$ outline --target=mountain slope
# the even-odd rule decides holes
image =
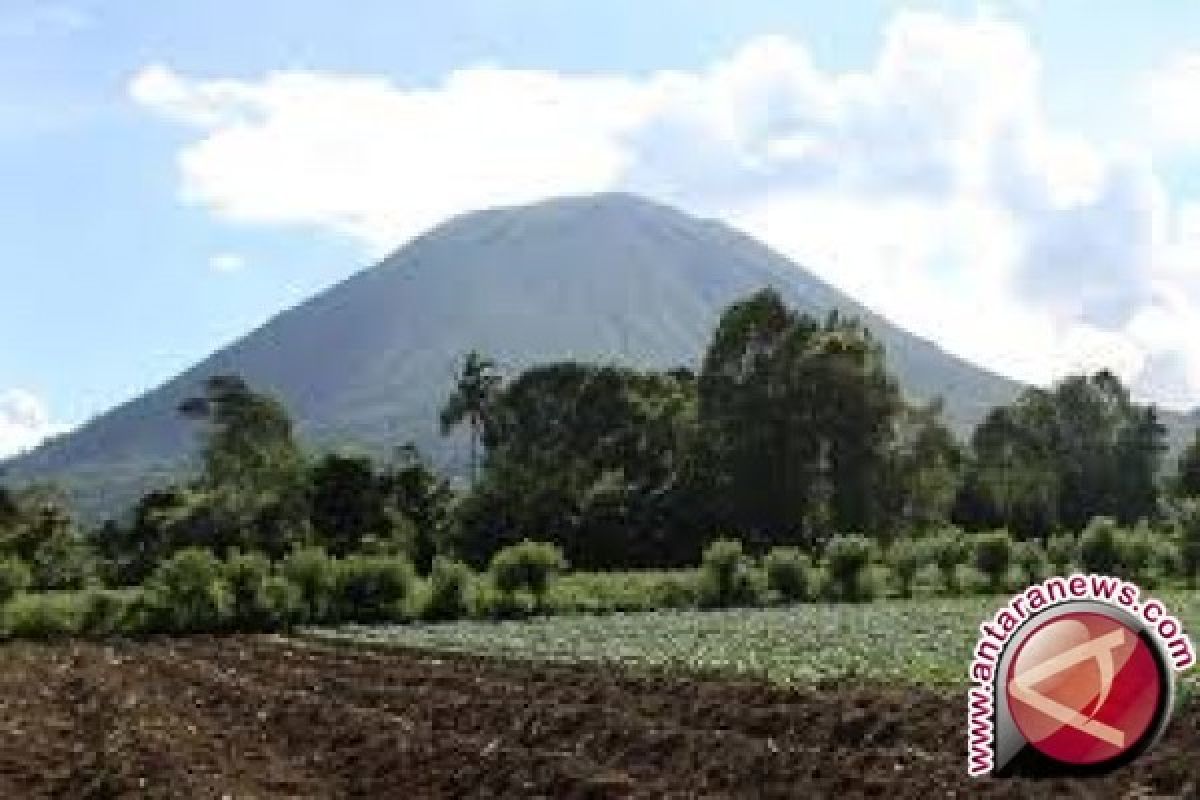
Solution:
[[[179,469],[194,448],[194,429],[173,411],[211,373],[235,372],[283,397],[307,440],[316,444],[353,443],[378,453],[411,439],[444,464],[456,456],[437,431],[437,415],[463,353],[474,347],[495,358],[507,372],[556,358],[615,360],[639,366],[696,365],[721,310],[734,299],[770,284],[791,304],[821,314],[834,307],[861,316],[886,346],[890,365],[911,398],[945,397],[947,417],[963,431],[994,405],[1011,400],[1021,386],[970,364],[886,322],[760,243],[717,222],[701,220],[631,195],[609,194],[548,201],[534,206],[469,213],[433,229],[381,262],[286,312],[164,385],[5,465],[16,479],[51,478],[63,481],[90,515],[120,509],[149,484]]]

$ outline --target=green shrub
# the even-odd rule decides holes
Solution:
[[[28,566],[22,561],[14,556],[0,557],[0,605],[4,604],[16,595],[29,587],[31,580],[31,572]]]
[[[501,592],[527,591],[540,601],[544,596],[555,577],[567,568],[567,563],[560,548],[552,543],[524,540],[520,543],[503,548],[495,553],[490,562],[489,571],[494,587]]]
[[[701,605],[711,608],[757,604],[761,600],[764,589],[760,575],[749,558],[743,552],[741,543],[737,540],[721,539],[711,543],[703,552],[699,581],[699,600]]]
[[[970,553],[969,546],[962,532],[955,528],[946,528],[925,541],[930,552],[930,559],[937,567],[941,575],[943,590],[951,595],[961,592],[960,567],[966,563]]]
[[[1013,557],[1013,543],[1007,531],[996,531],[988,533],[981,533],[973,537],[974,551],[974,567],[986,577],[989,590],[995,593],[1002,591]]]
[[[313,623],[329,621],[332,617],[338,582],[337,563],[321,547],[307,547],[294,550],[282,561],[281,573],[299,591],[300,603],[300,617],[302,621]]]
[[[869,599],[871,590],[865,577],[871,554],[871,543],[866,537],[856,534],[834,536],[827,546],[825,554],[833,591],[839,599],[850,601]]]
[[[1156,534],[1143,522],[1132,530],[1124,532],[1118,539],[1118,571],[1124,579],[1145,582],[1151,577],[1149,574],[1153,566]]]
[[[539,607],[541,601],[528,590],[522,589],[504,591],[497,589],[490,579],[484,580],[476,580],[470,592],[472,615],[490,619],[517,619],[526,617],[534,613]]]
[[[415,584],[415,572],[411,562],[406,557],[354,555],[337,562],[337,592],[339,615],[342,620],[362,622],[383,621],[402,618],[405,614],[404,603]]]
[[[81,632],[90,636],[107,636],[125,632],[126,616],[130,605],[123,592],[94,588],[84,591],[77,600],[81,607],[79,626]]]
[[[470,591],[473,578],[473,573],[465,563],[442,556],[436,556],[433,562],[428,581],[428,593],[423,610],[423,617],[433,620],[449,620],[462,618],[470,614]]]
[[[283,575],[267,575],[257,589],[254,605],[256,616],[263,630],[286,630],[294,623],[303,619],[306,609],[301,591],[295,584]]]
[[[1018,570],[1018,581],[1023,586],[1031,585],[1039,581],[1045,576],[1047,568],[1047,561],[1046,554],[1036,541],[1028,540],[1014,543],[1012,559]]]
[[[1121,556],[1123,533],[1114,520],[1106,517],[1095,517],[1089,523],[1081,535],[1079,543],[1079,555],[1085,570],[1092,573],[1115,575]]]
[[[222,564],[210,551],[199,548],[187,548],[179,551],[156,568],[149,578],[145,590],[145,598],[152,625],[176,632],[206,632],[220,630],[228,621],[232,603],[229,588],[224,578]]]
[[[775,547],[766,554],[763,561],[768,589],[775,592],[785,601],[798,601],[806,599],[811,589],[810,581],[811,559],[797,547]]]
[[[228,556],[224,565],[224,579],[229,588],[231,607],[231,622],[234,627],[241,630],[265,630],[267,625],[264,610],[261,606],[263,585],[271,575],[271,563],[262,553],[233,551]]]
[[[1195,588],[1197,574],[1200,570],[1200,499],[1190,498],[1179,501],[1173,512],[1173,518],[1180,544],[1181,569],[1189,587]]]
[[[917,542],[910,538],[904,537],[893,541],[887,552],[887,561],[896,584],[897,591],[901,597],[911,597],[913,585],[918,573],[925,562],[925,555]]]
[[[1071,565],[1077,561],[1079,544],[1075,536],[1068,533],[1063,533],[1050,536],[1047,542],[1046,552],[1047,558],[1057,575],[1064,576],[1070,571]]]
[[[78,619],[58,595],[39,593],[35,594],[23,594],[16,597],[5,607],[5,627],[8,634],[14,638],[43,640],[71,636],[78,633]]]

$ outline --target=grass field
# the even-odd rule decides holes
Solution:
[[[616,662],[705,673],[733,673],[799,686],[833,682],[951,687],[967,683],[966,667],[981,623],[1007,598],[978,596],[881,601],[865,604],[807,604],[783,608],[712,611],[675,611],[579,616],[542,617],[524,621],[479,622],[371,627],[354,626],[308,632],[321,638],[562,662]],[[1193,635],[1200,627],[1200,592],[1169,591],[1157,594]],[[1195,683],[1194,670],[1187,681]]]

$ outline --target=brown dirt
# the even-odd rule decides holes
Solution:
[[[910,690],[783,690],[757,684],[633,674],[614,669],[548,666],[409,652],[340,649],[266,637],[227,637],[112,644],[8,645],[0,649],[0,798],[178,797],[182,798],[663,797],[824,797],[1079,796],[1195,796],[1200,778],[1200,713],[1193,709],[1174,721],[1165,741],[1127,768],[1096,779],[969,781],[964,771],[964,705],[960,697]]]

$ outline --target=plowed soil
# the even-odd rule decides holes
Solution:
[[[1175,720],[1165,740],[1131,766],[1097,779],[970,781],[964,769],[964,703],[958,695],[909,690],[840,689],[791,691],[756,684],[627,673],[616,669],[545,666],[424,653],[341,649],[267,637],[227,637],[110,644],[8,645],[0,648],[0,798],[176,797],[180,798],[667,797],[809,797],[1088,796],[1195,795],[1200,773],[1200,715],[1193,710]]]

